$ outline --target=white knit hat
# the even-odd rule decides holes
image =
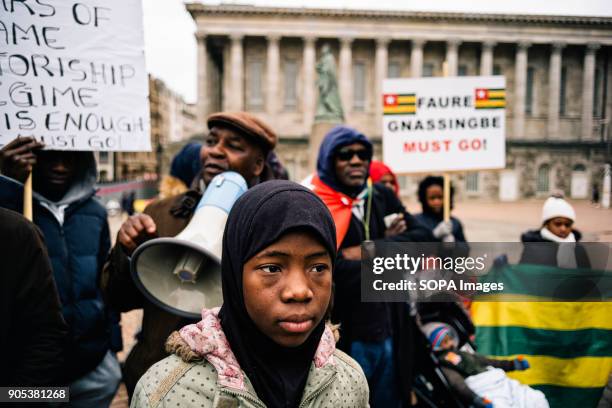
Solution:
[[[543,224],[553,218],[558,217],[562,217],[567,218],[575,222],[576,220],[576,214],[574,208],[566,201],[563,198],[549,197],[545,202],[542,209],[542,222]]]

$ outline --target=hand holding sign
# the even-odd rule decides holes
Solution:
[[[36,158],[35,151],[44,147],[44,144],[37,141],[33,137],[16,138],[0,150],[0,172],[4,175],[20,182],[24,183],[36,162]]]

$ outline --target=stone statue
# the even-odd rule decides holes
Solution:
[[[319,92],[318,100],[315,118],[315,122],[344,122],[344,115],[341,101],[338,89],[338,84],[336,76],[336,67],[335,60],[330,48],[329,44],[323,44],[321,51],[321,56],[316,66],[316,70],[318,74],[317,84]]]

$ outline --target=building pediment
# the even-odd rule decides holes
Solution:
[[[385,20],[400,20],[408,22],[464,23],[526,24],[531,25],[598,26],[602,28],[612,28],[612,18],[595,16],[571,16],[524,14],[463,13],[453,12],[404,11],[396,10],[368,10],[307,8],[267,7],[235,4],[207,5],[199,3],[189,3],[185,6],[194,19],[199,15],[248,16],[256,16],[260,17],[271,16],[335,18],[363,18]]]

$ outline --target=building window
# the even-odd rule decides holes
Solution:
[[[433,73],[434,67],[432,63],[425,63],[423,66],[422,76],[425,77],[432,77],[433,75]]]
[[[467,73],[468,69],[466,65],[459,65],[458,68],[457,75],[460,76],[465,76],[469,75]]]
[[[496,65],[493,66],[493,75],[501,75],[502,73],[502,71],[501,66],[496,64]]]
[[[586,166],[582,164],[578,164],[574,166],[573,171],[576,172],[586,172]]]
[[[565,115],[566,113],[566,101],[567,71],[567,67],[562,67],[561,71],[560,86],[559,114],[561,115]]]
[[[543,164],[538,168],[537,181],[537,192],[543,193],[549,191],[550,187],[550,166],[547,164]]]
[[[263,109],[263,94],[262,90],[263,84],[263,61],[251,61],[248,66],[249,74],[248,78],[249,82],[248,86],[248,104],[250,109]]]
[[[100,151],[99,154],[99,163],[102,164],[108,164],[109,162],[109,153],[106,151]]]
[[[471,193],[478,192],[479,190],[479,173],[477,172],[471,172],[466,174],[466,191]]]
[[[603,90],[602,81],[602,71],[601,67],[597,67],[595,71],[594,85],[593,104],[593,117],[601,117],[602,112],[601,106],[602,96],[601,91]]]
[[[292,110],[296,109],[297,105],[297,80],[298,70],[296,61],[285,61],[284,68],[284,106],[286,110]]]
[[[388,78],[400,78],[401,76],[401,67],[399,62],[390,62],[388,68]]]
[[[529,115],[533,114],[533,102],[534,90],[535,68],[533,67],[528,67],[527,72],[526,90],[525,99],[526,97],[525,104],[525,113]]]
[[[364,62],[358,62],[353,65],[353,76],[354,80],[353,97],[353,107],[355,111],[365,111],[366,101],[366,67]]]

